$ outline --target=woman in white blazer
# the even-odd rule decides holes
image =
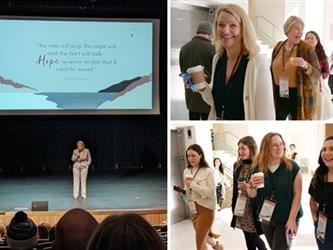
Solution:
[[[268,61],[265,55],[259,53],[259,48],[256,41],[255,31],[250,19],[242,8],[237,5],[229,4],[218,9],[216,13],[214,24],[214,42],[217,52],[213,59],[212,68],[212,81],[210,85],[199,90],[205,102],[211,106],[211,110],[208,118],[212,120],[218,119],[227,120],[275,120],[275,113],[273,93],[271,74],[269,68]]]
[[[86,189],[86,184],[88,172],[89,167],[91,163],[91,156],[89,150],[90,149],[85,148],[85,145],[83,141],[79,140],[77,143],[77,148],[73,151],[72,158],[73,163],[74,161],[73,168],[73,197],[74,199],[78,199],[79,195],[80,183],[81,185],[81,195],[83,199],[87,198]]]

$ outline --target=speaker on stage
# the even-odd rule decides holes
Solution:
[[[32,211],[48,211],[48,201],[32,201],[31,208]]]

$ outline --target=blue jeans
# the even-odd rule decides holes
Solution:
[[[319,250],[332,250],[333,248],[333,220],[328,219],[330,220],[327,221],[326,230],[325,239],[324,243],[323,243],[316,238],[317,243],[318,247]],[[315,232],[316,234],[317,224],[318,226],[318,221],[316,221],[314,225],[315,225]]]

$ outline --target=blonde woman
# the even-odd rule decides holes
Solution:
[[[252,175],[247,191],[248,195],[253,198],[255,197],[254,201],[256,208],[256,212],[261,221],[261,226],[269,245],[272,250],[290,250],[290,239],[296,236],[298,228],[298,223],[303,214],[302,209],[300,204],[302,191],[302,177],[299,166],[293,161],[287,158],[286,153],[285,143],[282,137],[279,133],[268,133],[263,137],[260,147],[260,151],[253,164],[254,168],[252,172],[255,174],[259,172],[263,173],[263,176]],[[262,182],[265,185],[262,187]]]
[[[81,195],[83,199],[87,198],[86,188],[86,184],[88,172],[89,167],[91,163],[91,157],[89,149],[85,148],[85,143],[81,140],[80,139],[77,143],[77,148],[73,151],[72,158],[71,158],[74,163],[73,166],[73,197],[74,199],[78,199],[79,195],[80,183],[81,185]]]
[[[271,75],[266,57],[259,53],[259,48],[256,41],[256,37],[254,28],[249,18],[243,9],[237,5],[229,4],[218,9],[216,13],[214,24],[214,37],[213,41],[217,50],[213,60],[212,69],[212,83],[199,90],[205,102],[211,106],[211,110],[209,115],[209,119],[235,120],[275,120],[275,115]]]
[[[273,51],[272,55],[271,68],[274,86],[274,94],[276,105],[276,116],[277,120],[286,120],[288,116],[293,120],[311,120],[315,118],[316,104],[316,98],[318,90],[318,85],[321,75],[319,63],[315,50],[311,45],[301,40],[302,35],[303,35],[304,23],[301,18],[294,16],[290,16],[286,21],[283,27],[285,35],[287,36],[287,40],[278,42]]]

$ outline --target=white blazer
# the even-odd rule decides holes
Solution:
[[[275,120],[275,111],[272,80],[271,75],[269,67],[268,61],[265,55],[261,54],[257,54],[257,55],[250,59],[247,65],[244,84],[243,100],[245,115],[245,120]],[[200,92],[204,100],[207,104],[211,106],[211,110],[208,119],[211,120],[216,120],[216,112],[213,98],[212,93],[213,84],[216,65],[218,61],[221,56],[221,53],[217,53],[213,58],[212,69],[212,78],[211,84],[209,84],[203,92]]]

